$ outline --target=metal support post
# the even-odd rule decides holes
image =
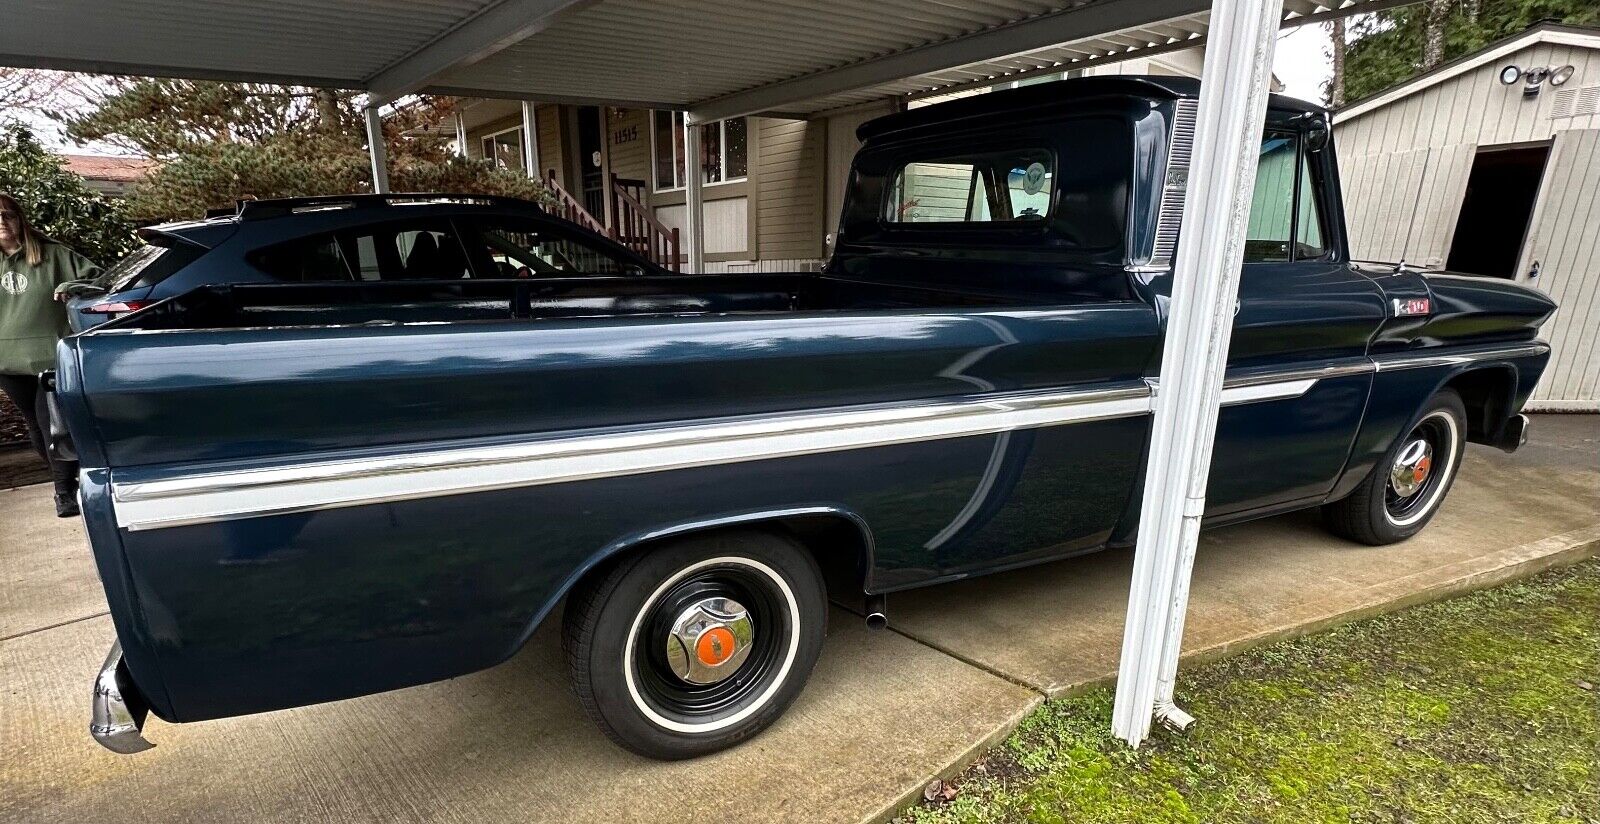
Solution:
[[[1113,718],[1113,732],[1136,748],[1148,735],[1153,716],[1181,730],[1194,720],[1173,704],[1173,690],[1193,564],[1206,490],[1259,150],[1282,0],[1213,0],[1193,150],[1184,200],[1183,223],[1173,273],[1172,298],[1168,315]]]
[[[684,124],[686,213],[685,220],[684,239],[688,247],[688,273],[703,274],[705,266],[705,239],[703,215],[703,178],[702,147],[700,124],[692,121],[686,114]]]
[[[372,171],[373,189],[375,193],[386,193],[390,192],[387,166],[386,149],[383,135],[381,114],[379,105],[370,101],[365,102],[364,111],[366,134]]]

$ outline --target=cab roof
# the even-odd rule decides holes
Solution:
[[[892,133],[919,129],[932,126],[948,126],[963,120],[1003,118],[1058,106],[1065,100],[1112,96],[1150,100],[1173,100],[1199,97],[1200,81],[1194,78],[1166,76],[1106,76],[1068,79],[976,95],[881,117],[862,124],[857,131],[858,138],[863,141]],[[1325,108],[1295,98],[1274,94],[1269,97],[1269,108],[1299,113],[1326,112]]]

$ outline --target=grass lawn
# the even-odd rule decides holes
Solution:
[[[1046,704],[1027,718],[1009,739],[953,782],[954,800],[918,804],[900,819],[909,822],[1550,822],[1600,822],[1600,615],[1600,562],[1592,561],[1519,583],[1356,623],[1180,672],[1178,702],[1200,720],[1186,735],[1159,730],[1138,752],[1131,751],[1108,732],[1113,695],[1109,688]]]

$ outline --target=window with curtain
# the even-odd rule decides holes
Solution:
[[[748,172],[748,123],[746,118],[736,118],[700,126],[701,152],[699,168],[702,184],[716,184],[746,179]],[[655,188],[658,192],[685,187],[685,147],[683,114],[679,112],[655,111],[652,116]]]
[[[523,169],[524,161],[522,143],[522,131],[519,127],[490,135],[484,136],[481,140],[483,158],[492,161],[501,168],[516,169]]]

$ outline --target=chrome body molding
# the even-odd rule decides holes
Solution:
[[[1376,370],[1380,372],[1402,369],[1424,368],[1459,365],[1484,360],[1496,360],[1543,355],[1551,351],[1549,344],[1542,341],[1533,341],[1524,344],[1494,346],[1447,353],[1398,353],[1379,355],[1372,357]]]
[[[1149,414],[1157,387],[1154,380],[1078,390],[993,393],[953,399],[779,413],[754,417],[569,434],[518,443],[432,448],[384,456],[308,461],[286,465],[247,469],[205,468],[182,476],[112,482],[118,526],[131,530],[156,529],[236,519],[628,475],[962,437],[999,434],[1015,430]],[[1321,380],[1388,369],[1424,367],[1543,353],[1549,346],[1538,343],[1442,355],[1400,355],[1301,369],[1236,373],[1225,381],[1221,402],[1224,406],[1296,398],[1307,393]]]
[[[118,525],[133,531],[251,517],[539,485],[1003,432],[1019,429],[1146,414],[1150,411],[1150,393],[1144,385],[1131,383],[1091,390],[991,394],[960,399],[825,410],[574,435],[520,443],[438,449],[389,456],[313,462],[259,469],[211,471],[145,482],[112,482]]]
[[[132,754],[150,749],[155,746],[142,737],[142,726],[148,711],[140,704],[131,703],[124,697],[122,681],[122,649],[119,641],[113,644],[93,684],[90,731],[92,737],[104,747],[120,754]]]

